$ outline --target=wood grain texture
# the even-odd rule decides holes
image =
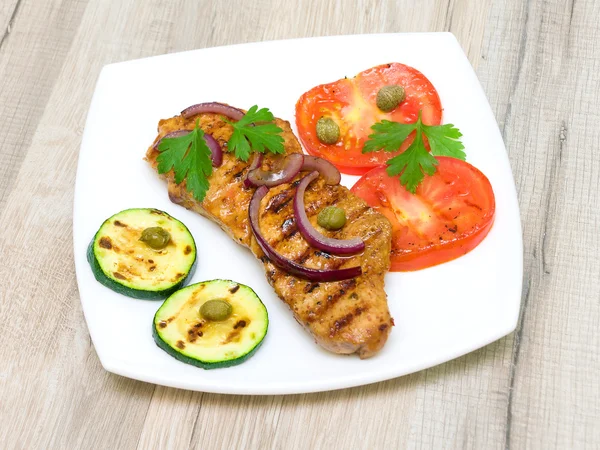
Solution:
[[[67,52],[71,45],[85,5],[85,1],[71,0],[50,0],[46,2],[38,2],[30,0],[13,0],[1,3],[0,9],[0,106],[3,128],[0,134],[0,176],[0,211],[4,207],[8,193],[14,189],[14,180],[25,156],[35,130],[38,124]]]
[[[0,159],[0,324],[6,344],[0,348],[0,440],[2,448],[287,448],[594,448],[600,440],[600,394],[598,386],[600,335],[600,275],[598,226],[599,222],[600,131],[598,124],[600,50],[598,24],[600,6],[594,0],[464,1],[455,0],[401,1],[357,1],[281,0],[176,2],[165,0],[111,2],[102,0],[9,0],[0,4],[0,26],[7,30],[0,46]],[[319,394],[255,397],[213,395],[154,386],[109,374],[101,368],[89,337],[80,306],[72,260],[72,199],[79,143],[97,76],[103,64],[168,52],[254,41],[324,35],[408,31],[453,31],[477,71],[504,134],[519,194],[525,246],[523,308],[516,333],[453,362],[405,377],[363,387]]]
[[[596,255],[600,247],[597,233],[600,201],[598,191],[600,130],[594,125],[599,119],[597,105],[600,98],[598,68],[600,52],[591,45],[600,38],[597,23],[600,13],[600,5],[593,1],[547,1],[505,6],[495,5],[491,15],[498,22],[486,53],[497,56],[480,64],[482,77],[490,87],[487,91],[499,114],[519,193],[525,248],[524,298],[521,319],[517,330],[510,384],[511,392],[507,418],[507,445],[519,449],[531,444],[543,448],[580,448],[597,446],[600,441],[598,426],[600,409],[598,381],[600,338],[600,312],[597,307],[600,294],[600,264]],[[506,60],[513,69],[511,74],[505,70]]]

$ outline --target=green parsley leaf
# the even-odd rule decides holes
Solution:
[[[259,110],[257,105],[253,105],[248,111],[238,122],[228,122],[233,126],[234,130],[228,142],[228,149],[234,152],[236,157],[247,162],[252,150],[262,153],[269,151],[276,154],[280,154],[286,152],[283,145],[284,140],[281,134],[283,130],[274,123],[274,116],[266,107]]]
[[[417,186],[422,182],[425,173],[432,176],[436,169],[437,161],[424,147],[421,133],[417,133],[411,145],[403,152],[387,161],[388,166],[387,171],[388,175],[393,176],[400,175],[400,181],[411,193],[415,193]]]
[[[363,153],[384,150],[390,152],[397,151],[410,134],[415,130],[415,138],[409,147],[403,152],[387,161],[387,173],[391,176],[400,175],[400,183],[414,194],[418,185],[422,182],[426,174],[431,176],[435,173],[438,162],[434,156],[448,156],[465,160],[464,145],[459,140],[462,135],[459,130],[451,124],[435,126],[424,125],[421,120],[421,112],[419,111],[417,122],[410,124],[406,124],[384,120],[371,126],[374,132],[365,143]],[[423,136],[427,137],[430,147],[431,153],[425,148]]]
[[[467,159],[464,150],[464,146],[459,139],[462,137],[462,133],[452,124],[448,124],[436,126],[428,126],[422,124],[423,133],[426,135],[431,149],[431,153],[436,156],[448,156],[463,160]]]
[[[375,133],[369,136],[369,140],[366,141],[362,152],[365,153],[371,152],[379,150],[384,150],[390,152],[396,151],[407,138],[415,129],[415,124],[405,124],[384,120],[382,122],[376,123],[371,127]]]
[[[185,178],[187,190],[192,193],[194,197],[197,201],[202,202],[209,188],[208,178],[212,172],[212,166],[211,153],[204,138],[204,133],[197,120],[195,129],[188,134],[173,138],[164,138],[159,144],[158,149],[160,153],[157,158],[158,166],[158,172],[161,174],[166,173],[173,169],[175,176],[175,182],[179,185]]]

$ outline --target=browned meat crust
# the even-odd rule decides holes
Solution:
[[[312,282],[290,275],[273,265],[258,245],[249,227],[248,206],[254,189],[244,189],[243,180],[249,165],[225,151],[222,167],[214,170],[210,180],[210,189],[203,203],[196,202],[183,184],[175,185],[172,172],[162,177],[167,180],[169,196],[172,201],[205,216],[214,221],[237,242],[247,247],[263,262],[267,278],[279,297],[290,307],[296,320],[312,334],[316,342],[329,351],[346,354],[357,353],[362,358],[370,357],[383,347],[394,323],[388,310],[383,277],[389,268],[389,257],[391,242],[391,227],[388,220],[342,186],[328,186],[319,178],[306,189],[305,200],[307,214],[315,227],[318,212],[325,206],[334,205],[345,209],[349,221],[341,231],[327,232],[330,236],[342,239],[358,236],[365,240],[366,248],[362,254],[343,258],[332,256],[310,247],[297,231],[293,211],[293,197],[297,181],[271,188],[262,203],[260,228],[271,245],[280,253],[299,263],[313,268],[328,269],[361,265],[363,274],[355,279],[325,283]],[[225,150],[232,128],[217,115],[203,113],[200,117],[200,125],[205,132],[212,134]],[[172,130],[193,129],[196,118],[186,120],[180,116],[159,121],[157,141]],[[287,153],[303,152],[287,121],[276,120],[282,129]],[[147,152],[146,158],[155,170],[158,152],[151,146]],[[277,157],[266,156],[262,167],[271,167]]]

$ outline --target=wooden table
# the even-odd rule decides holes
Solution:
[[[342,448],[598,448],[600,444],[600,213],[599,177],[600,173],[600,3],[594,0],[482,0],[380,1],[258,0],[250,1],[86,0],[3,0],[0,7],[0,74],[0,337],[0,448],[70,448]],[[319,394],[264,397],[226,396],[175,390],[123,378],[103,371],[91,343],[81,310],[73,265],[72,234],[73,191],[80,140],[97,76],[103,64],[169,52],[254,41],[310,36],[407,31],[451,31],[457,36],[479,76],[505,138],[519,194],[525,246],[524,281],[521,315],[516,331],[504,339],[452,362],[402,378],[363,387]]]

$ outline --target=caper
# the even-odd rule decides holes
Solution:
[[[201,316],[205,319],[211,321],[223,321],[230,317],[232,313],[232,307],[230,303],[223,299],[214,299],[206,302],[201,306],[200,311]]]
[[[161,227],[151,227],[144,229],[139,240],[143,242],[153,249],[158,250],[164,249],[167,246],[171,239],[171,236],[168,231]]]
[[[317,137],[322,143],[330,145],[337,142],[340,136],[340,129],[336,122],[332,119],[327,117],[322,117],[317,121],[316,128]]]
[[[376,99],[376,104],[379,109],[384,112],[389,112],[396,108],[397,106],[405,100],[405,91],[403,87],[398,85],[388,85],[383,87],[378,91]]]
[[[329,206],[320,211],[317,218],[317,224],[326,229],[332,231],[341,229],[345,225],[346,221],[346,216],[345,211],[341,208],[336,207],[332,206]]]

